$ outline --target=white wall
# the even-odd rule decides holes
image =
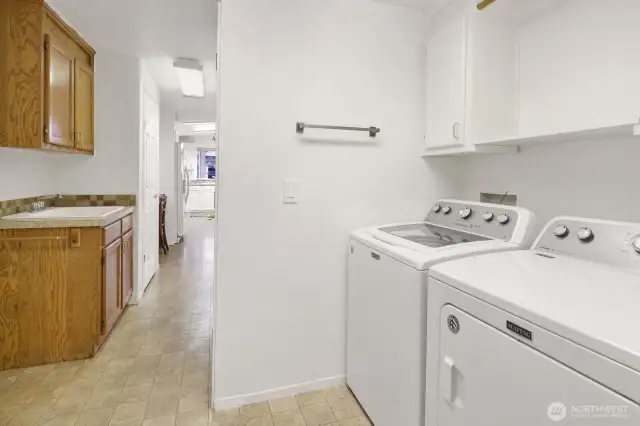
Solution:
[[[185,167],[190,170],[193,170],[192,174],[190,175],[192,179],[196,179],[198,171],[198,161],[197,156],[198,152],[198,148],[195,144],[189,143],[184,145],[184,149]]]
[[[542,146],[524,149],[521,154],[470,157],[461,163],[466,173],[459,197],[478,200],[480,192],[502,193],[507,191],[518,196],[518,204],[537,212],[539,229],[554,216],[563,215],[582,216],[636,222],[640,222],[640,199],[637,195],[637,183],[633,176],[633,170],[637,170],[637,164],[640,157],[640,145],[637,140],[622,140],[618,141],[573,142],[555,146]]]
[[[23,150],[4,148],[0,148],[0,200],[7,200],[52,194],[56,192],[55,177],[57,170],[55,166],[56,154],[42,152]]]
[[[444,159],[426,166],[421,157],[423,146],[422,134],[423,52],[424,18],[414,10],[366,0],[275,0],[268,2],[239,0],[223,3],[219,139],[218,213],[214,398],[217,409],[310,389],[343,380],[345,372],[346,252],[349,230],[368,225],[423,218],[429,205],[439,197],[452,195],[454,163]],[[308,137],[297,136],[293,125],[300,120],[317,123],[379,126],[383,131],[373,143],[365,134],[327,132],[319,140],[310,138],[321,133],[308,130]],[[282,205],[283,179],[299,179],[299,204]]]
[[[165,94],[161,94],[160,113],[160,126],[159,155],[160,161],[159,165],[160,171],[160,193],[167,195],[166,228],[167,237],[169,244],[176,244],[178,240],[177,209],[177,203],[176,162],[175,122],[176,118],[176,111],[172,103],[166,101]]]
[[[51,156],[51,161],[55,161],[57,165],[55,176],[57,191],[70,194],[136,194],[138,189],[139,149],[139,124],[140,120],[139,109],[139,87],[140,81],[139,62],[137,58],[101,51],[96,55],[95,76],[95,157],[63,154],[59,156]]]

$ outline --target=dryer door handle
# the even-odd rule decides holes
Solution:
[[[455,372],[456,368],[454,360],[450,357],[446,356],[443,361],[443,375],[441,381],[441,394],[447,402],[449,402],[453,406],[455,406]]]

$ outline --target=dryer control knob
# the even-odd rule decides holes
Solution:
[[[465,207],[459,211],[459,216],[464,219],[466,220],[467,219],[472,215],[472,209]]]
[[[442,209],[442,208],[440,204],[436,204],[432,209],[433,212],[435,213],[439,213]]]
[[[593,240],[594,236],[593,231],[589,228],[583,228],[578,231],[578,232],[577,236],[580,241],[585,242],[589,242]]]
[[[566,238],[569,234],[569,228],[565,225],[559,225],[555,228],[554,233],[554,235],[559,238]]]
[[[491,212],[486,212],[483,216],[483,220],[486,222],[490,222],[493,221],[495,214]]]
[[[444,206],[442,212],[446,215],[450,214],[452,209],[451,208],[450,206]]]
[[[632,240],[631,243],[632,248],[639,254],[640,254],[640,235],[636,235]]]
[[[505,214],[502,214],[498,216],[498,220],[497,218],[499,224],[504,225],[508,224],[510,222],[510,218],[509,215]]]

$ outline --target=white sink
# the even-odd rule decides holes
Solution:
[[[85,219],[98,218],[96,219],[104,218],[112,214],[125,209],[125,207],[119,206],[99,207],[67,207],[53,208],[33,213],[29,212],[16,214],[3,217],[3,219],[17,221],[51,220]]]

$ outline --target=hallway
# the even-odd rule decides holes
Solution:
[[[129,307],[96,357],[92,359],[0,372],[0,425],[21,426],[49,425],[56,426],[107,426],[113,424],[132,426],[209,425],[210,342],[211,292],[214,256],[213,231],[214,221],[199,219],[191,223],[189,235],[184,243],[173,247],[167,256],[162,256],[160,269],[139,305]]]
[[[140,304],[129,307],[96,357],[90,359],[0,372],[0,426],[245,426],[366,426],[370,424],[352,394],[344,386],[302,394],[215,413],[209,410],[211,346],[210,338],[211,296],[214,267],[213,221],[205,218],[190,218],[186,239],[182,244],[173,246],[167,256],[161,256],[160,269],[149,286]]]

